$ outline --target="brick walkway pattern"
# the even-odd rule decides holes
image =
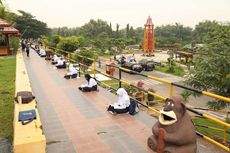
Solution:
[[[66,70],[58,70],[48,61],[46,61],[42,58],[38,57],[36,53],[32,51],[30,57],[24,56],[25,63],[27,68],[33,91],[36,97],[45,135],[47,140],[47,153],[54,153],[108,153],[112,152],[119,153],[125,152],[136,153],[152,152],[147,146],[146,140],[151,134],[151,128],[155,122],[155,118],[149,116],[143,112],[139,112],[137,115],[133,116],[126,114],[113,116],[106,111],[106,105],[116,101],[117,97],[104,89],[99,88],[100,92],[85,93],[79,92],[78,87],[86,81],[82,77],[78,79],[66,80],[63,77]]]

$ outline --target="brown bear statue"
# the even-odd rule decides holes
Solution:
[[[187,112],[184,104],[183,103],[183,99],[180,97],[173,96],[167,99],[166,99],[164,107],[160,112],[160,114],[158,120],[154,126],[153,125],[152,131],[153,135],[148,138],[148,146],[154,151],[158,153],[196,153],[197,149],[196,140],[196,135],[195,128],[192,122],[191,118]]]

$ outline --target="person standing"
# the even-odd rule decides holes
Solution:
[[[23,51],[25,51],[25,47],[26,47],[24,40],[22,38],[21,43],[22,52]]]
[[[25,47],[27,55],[27,57],[29,57],[30,47],[29,43],[27,43]]]

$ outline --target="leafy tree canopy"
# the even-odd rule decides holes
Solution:
[[[17,11],[22,15],[18,16],[17,16],[14,18],[15,26],[21,33],[22,34],[22,38],[40,38],[41,35],[49,35],[50,31],[50,30],[47,26],[47,24],[38,20],[33,16],[31,14],[21,10]]]
[[[90,66],[94,61],[87,58],[95,59],[95,61],[98,57],[98,54],[92,50],[81,49],[81,51],[77,52],[77,54],[82,56],[84,57],[77,56],[77,55],[73,58],[76,60],[79,62],[80,62],[88,66]]]
[[[208,21],[199,22],[197,26],[196,24],[194,31],[193,32],[193,39],[195,43],[205,43],[205,37],[207,33],[212,31],[215,30],[216,27],[219,26],[218,22],[214,21],[212,21],[206,20]]]
[[[70,37],[62,37],[57,45],[57,48],[67,51],[72,52],[76,50],[77,49],[82,46],[84,39],[83,37],[79,37],[74,36]]]
[[[202,90],[208,90],[215,93],[223,96],[228,97],[230,96],[230,78],[228,77],[230,73],[230,25],[221,25],[219,24],[213,29],[207,33],[204,37],[204,43],[206,44],[204,48],[203,49],[199,51],[198,56],[195,58],[194,63],[195,63],[194,70],[191,71],[189,77],[187,81],[188,84],[195,88]],[[224,103],[220,101],[216,101],[213,103],[214,102],[209,102],[209,106],[214,109],[220,109],[226,106],[226,103]]]
[[[176,25],[168,25],[157,27],[155,29],[155,37],[156,47],[174,46],[177,44],[179,44],[179,47],[191,42],[192,38],[192,28],[188,27],[184,27],[184,26],[178,23],[174,24]]]

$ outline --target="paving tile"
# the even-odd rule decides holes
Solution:
[[[52,144],[52,142],[49,144],[47,144],[48,148],[47,146],[47,152],[50,153],[76,153],[76,151],[71,142],[65,141],[61,141],[63,142],[53,142]],[[72,147],[69,147],[70,146]]]
[[[128,151],[126,152],[132,152],[136,150],[141,150],[144,152],[146,152],[142,146],[141,146],[137,143],[124,131],[118,126],[112,125],[114,126],[101,127],[97,129],[98,132],[100,137],[103,139],[106,144],[108,144],[113,152],[118,152],[124,149],[126,149],[122,152]],[[119,148],[116,147],[120,146],[119,147]]]
[[[108,139],[104,142],[109,145],[109,146],[112,151],[112,152],[117,153],[128,152],[128,150],[124,147],[126,146],[124,146],[119,142],[115,139]]]
[[[70,141],[67,144],[66,140],[67,142],[69,139],[65,131],[59,118],[54,109],[49,97],[47,93],[50,93],[45,89],[43,88],[42,84],[42,80],[38,79],[41,78],[39,74],[35,73],[34,65],[29,63],[29,61],[25,60],[28,72],[32,87],[34,93],[38,102],[38,107],[45,135],[48,143],[51,142],[51,145],[47,145],[47,152],[50,153],[64,153],[64,152],[68,153],[72,153],[76,152],[73,145]],[[39,67],[45,66],[43,64],[39,63]],[[35,62],[36,59],[33,59],[33,62]],[[52,143],[53,142],[59,142],[57,143]],[[54,131],[57,130],[57,132]]]
[[[68,89],[64,91],[66,92],[65,93],[74,105],[76,106],[77,110],[79,110],[85,117],[90,118],[94,118],[103,117],[103,114],[99,111],[98,111],[94,105],[83,97],[80,93],[75,91],[72,89]]]
[[[141,122],[145,124],[147,127],[152,128],[152,127],[155,123],[157,120],[156,118],[150,116],[145,113],[140,111],[139,113],[134,116],[135,118],[136,119]]]

